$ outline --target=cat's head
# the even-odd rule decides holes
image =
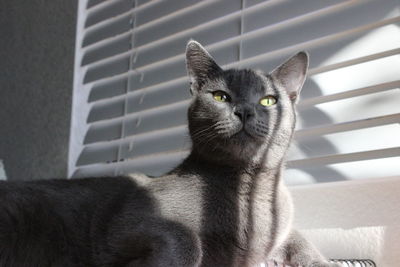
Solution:
[[[287,149],[294,130],[295,122],[295,112],[294,108],[305,79],[308,66],[308,55],[304,52],[300,52],[269,73],[245,69],[241,70],[234,69],[224,70],[218,65],[207,51],[197,41],[190,41],[187,46],[186,55],[187,68],[191,84],[191,91],[193,95],[193,100],[188,112],[189,131],[191,136],[194,152],[207,158],[221,163],[240,164],[256,164],[264,160],[273,165],[279,164]]]

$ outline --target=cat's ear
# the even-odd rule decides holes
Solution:
[[[289,95],[290,99],[294,102],[297,100],[301,89],[305,81],[308,68],[309,60],[309,55],[305,52],[300,52],[289,59],[270,73],[271,77],[276,81],[277,81],[285,88]]]
[[[206,80],[214,78],[218,76],[222,71],[222,70],[217,64],[209,53],[205,49],[201,44],[193,40],[190,40],[187,45],[186,50],[186,64],[189,77],[191,85],[191,90],[199,90]]]

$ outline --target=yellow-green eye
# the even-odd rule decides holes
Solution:
[[[213,97],[216,101],[221,102],[228,102],[230,98],[229,95],[222,91],[216,91],[212,93],[213,95]]]
[[[266,96],[260,99],[260,104],[264,106],[271,106],[275,104],[276,104],[277,100],[274,96]]]

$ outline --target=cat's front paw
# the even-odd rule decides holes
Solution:
[[[314,262],[308,267],[342,267],[344,266],[339,263],[325,261],[321,262],[320,261],[318,262]]]

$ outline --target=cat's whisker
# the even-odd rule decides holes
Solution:
[[[230,124],[226,124],[228,125],[221,125],[214,128],[214,130],[218,131],[222,130],[231,129],[232,127],[232,125]]]
[[[224,128],[230,124],[230,121],[226,119],[226,120],[219,121],[215,123],[210,126],[192,134],[192,138],[195,139],[200,139],[204,137],[208,132],[209,131],[215,131],[222,127],[223,128]]]
[[[224,127],[231,124],[232,123],[228,120],[222,120],[224,121],[220,121],[216,123],[216,125],[215,129],[219,128],[220,127]]]
[[[204,132],[192,137],[193,140],[201,141],[202,139],[207,138],[208,135],[213,133],[211,132],[213,131],[206,131]]]
[[[222,125],[231,124],[231,121],[227,119],[223,120],[222,120],[217,123],[217,125]]]
[[[196,138],[203,133],[209,131],[207,130],[211,130],[214,126],[215,128],[215,124],[212,125],[208,127],[204,128],[202,128],[202,129],[198,131],[193,133],[192,136],[194,138]]]
[[[213,139],[219,136],[218,134],[214,132],[210,132],[210,133],[203,135],[202,138],[196,139],[196,142],[198,146],[201,146],[205,144],[210,142]]]
[[[217,133],[221,135],[224,135],[233,131],[230,129],[223,129],[217,132]]]

